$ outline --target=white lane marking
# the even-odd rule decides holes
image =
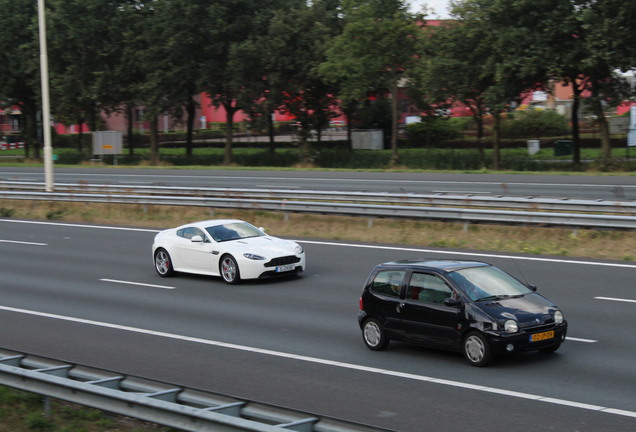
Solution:
[[[611,301],[623,302],[632,303],[636,303],[636,300],[630,299],[613,298],[609,297],[594,297],[595,299]]]
[[[587,339],[570,337],[566,337],[567,340],[579,342],[588,343],[595,343],[599,341],[597,340]]]
[[[49,222],[41,221],[36,221],[14,220],[0,219],[0,222],[10,222],[17,223],[34,224],[43,225],[62,226],[80,228],[106,229],[115,230],[129,231],[144,232],[152,232],[156,233],[162,230],[157,229],[130,228],[126,227],[107,226],[93,225],[77,224],[69,223]]]
[[[527,256],[504,255],[489,253],[481,253],[454,251],[444,251],[428,249],[401,247],[382,246],[376,245],[354,244],[340,243],[321,241],[312,241],[301,239],[292,240],[301,243],[345,247],[392,250],[428,253],[456,255],[466,255],[493,258],[513,259],[571,264],[591,265],[602,266],[630,268],[636,268],[636,264],[609,263],[589,261],[582,261],[550,258],[533,257]]]
[[[636,418],[636,412],[623,410],[556,398],[473,384],[390,370],[318,358],[229,343],[175,334],[127,326],[53,314],[4,306],[0,306],[0,310],[84,324],[147,335],[219,347],[253,353],[289,359],[370,373],[426,382],[490,393],[573,407],[612,414]]]
[[[30,245],[45,246],[49,244],[45,243],[31,242],[22,241],[4,240],[0,239],[0,243],[8,243],[19,244]]]
[[[402,247],[396,247],[375,245],[355,244],[341,243],[322,241],[313,241],[302,239],[297,239],[293,241],[301,243],[331,246],[389,250],[455,255],[469,255],[479,257],[511,259],[569,264],[591,265],[598,266],[629,268],[636,268],[636,264],[609,263],[590,261],[582,261],[561,259],[511,255],[504,255],[489,253],[481,253],[454,251],[444,251],[429,249]],[[128,231],[158,233],[162,229],[150,229],[107,226],[75,224],[54,222],[17,220],[0,219],[0,222],[6,222],[47,225],[72,227],[83,228],[106,229]]]
[[[140,286],[157,288],[166,289],[172,290],[177,288],[175,287],[166,286],[160,285],[151,284],[136,282],[119,280],[109,279],[100,279],[100,281],[114,283],[133,285]]]

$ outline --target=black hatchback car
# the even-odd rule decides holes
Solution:
[[[365,344],[372,350],[382,350],[393,339],[461,352],[472,366],[486,366],[500,353],[538,350],[547,353],[555,352],[566,338],[567,324],[561,311],[556,305],[536,292],[536,287],[526,285],[502,270],[487,263],[475,261],[431,260],[402,260],[377,265],[371,273],[364,287],[359,304],[358,320]]]

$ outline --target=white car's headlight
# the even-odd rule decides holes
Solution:
[[[254,254],[249,253],[245,253],[242,255],[246,258],[253,260],[265,260],[266,258],[262,256]]]
[[[518,323],[514,320],[506,320],[504,324],[504,330],[508,333],[516,333],[518,330]]]
[[[556,324],[560,324],[563,323],[564,319],[563,315],[561,311],[557,310],[554,314],[554,319]]]
[[[295,253],[297,254],[301,254],[303,253],[303,249],[300,245],[296,245],[295,248]]]

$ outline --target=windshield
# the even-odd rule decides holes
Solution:
[[[449,273],[449,277],[474,301],[490,299],[505,298],[529,294],[533,291],[510,275],[495,267],[491,266],[484,266],[464,269]]]
[[[216,242],[221,242],[242,239],[253,237],[263,236],[267,235],[265,233],[250,224],[242,222],[237,222],[209,227],[206,228],[206,230]]]

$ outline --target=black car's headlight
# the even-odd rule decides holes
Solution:
[[[561,324],[564,322],[564,318],[562,312],[558,310],[554,313],[554,320],[556,324]]]
[[[508,333],[514,333],[518,332],[519,329],[518,324],[515,320],[506,320],[504,323],[504,331]]]
[[[250,253],[245,253],[242,255],[246,258],[253,260],[265,260],[266,258],[262,256]]]

